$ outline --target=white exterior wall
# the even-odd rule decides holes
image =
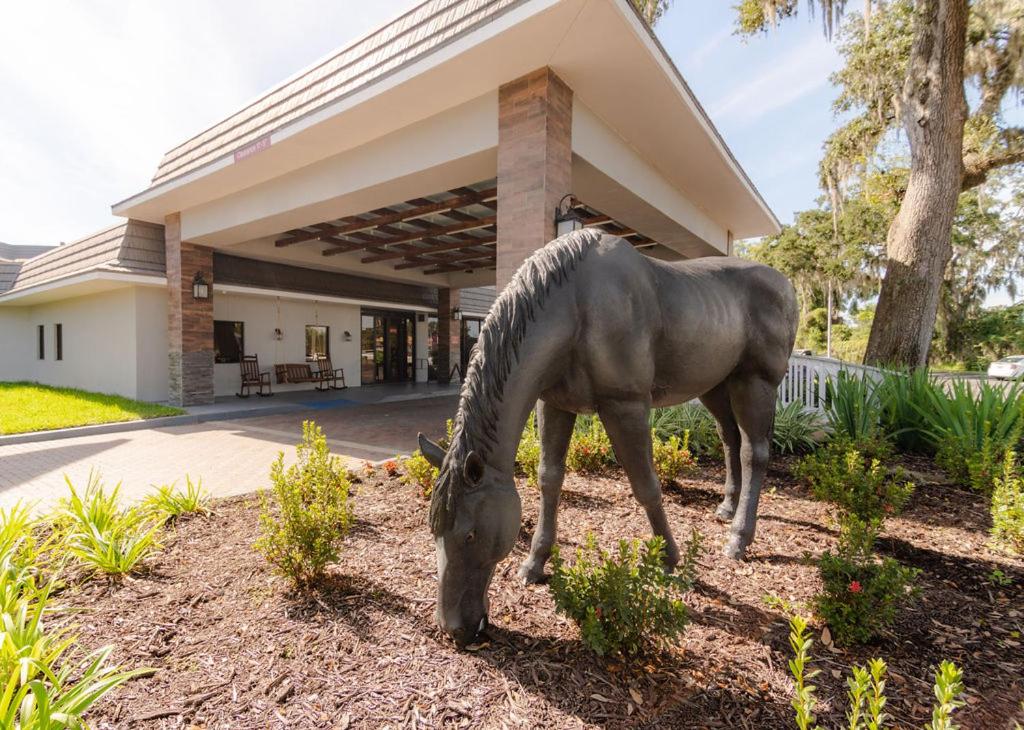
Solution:
[[[131,398],[139,398],[137,375],[139,363],[136,348],[136,316],[135,287],[124,287],[112,291],[19,308],[27,325],[18,339],[28,345],[28,358],[20,378],[48,385],[74,387],[96,392],[122,395]],[[63,360],[56,360],[55,326],[59,322],[63,327]],[[37,325],[45,326],[45,357],[41,361],[37,355]],[[166,365],[166,343],[162,352]]]
[[[167,292],[166,287],[134,287],[136,314],[136,346],[137,350],[136,397],[141,400],[163,402],[167,401],[169,380]]]
[[[279,385],[273,372],[275,363],[305,363],[305,325],[325,325],[329,326],[330,352],[334,368],[344,368],[347,386],[360,386],[359,356],[360,310],[359,305],[271,296],[254,295],[214,290],[214,320],[239,321],[244,322],[244,340],[245,354],[258,356],[261,370],[269,370],[274,391],[309,390],[312,384]],[[237,363],[215,365],[214,389],[217,396],[235,394],[239,389],[240,369]],[[281,328],[284,337],[279,341],[274,338],[274,328]],[[347,330],[352,338],[346,342],[344,335]]]
[[[30,327],[26,309],[18,308],[0,308],[0,381],[17,381],[27,379],[29,358],[33,356],[35,345],[35,330]]]

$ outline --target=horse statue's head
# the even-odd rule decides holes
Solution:
[[[439,587],[436,615],[439,625],[461,648],[473,642],[487,624],[488,590],[496,565],[511,552],[520,528],[521,504],[512,473],[505,474],[487,465],[478,453],[459,446],[460,440],[456,438],[447,453],[439,445],[419,434],[419,447],[426,459],[441,471],[432,495],[430,518],[436,545]]]

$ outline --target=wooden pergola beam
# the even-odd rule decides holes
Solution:
[[[424,275],[428,275],[473,269],[489,265],[491,266],[496,265],[496,254],[482,255],[478,258],[468,260],[464,262],[436,266],[434,269],[428,269],[424,271]]]
[[[320,229],[313,232],[297,229],[289,232],[289,238],[279,239],[274,244],[279,247],[284,247],[307,241],[322,240],[326,237],[344,235],[358,231],[373,229],[383,225],[409,221],[433,213],[438,213],[471,205],[496,198],[497,188],[488,188],[441,201],[418,205],[403,211],[396,211],[390,208],[377,209],[382,213],[375,218],[367,219],[351,216],[342,225],[322,225]],[[417,202],[421,199],[409,202]]]
[[[476,237],[467,235],[454,242],[449,242],[425,238],[421,240],[432,244],[429,248],[425,247],[406,251],[388,251],[361,259],[361,263],[375,263],[381,261],[412,256],[421,256],[439,252],[455,250],[480,245],[485,245],[496,242],[496,236],[488,237]]]
[[[496,216],[489,216],[469,221],[460,222],[447,226],[443,226],[419,232],[411,232],[398,237],[388,239],[377,238],[372,242],[368,242],[362,247],[369,248],[380,246],[389,246],[421,240],[425,238],[433,237],[487,227],[496,223]],[[347,252],[355,249],[340,250],[331,248],[323,251],[322,255],[329,256]]]
[[[395,266],[396,270],[419,268],[426,266],[440,266],[453,264],[464,261],[471,261],[494,256],[493,247],[493,243],[486,245],[493,249],[488,252],[465,252],[455,255],[449,255],[444,258],[427,259],[423,258],[410,256],[408,261]]]

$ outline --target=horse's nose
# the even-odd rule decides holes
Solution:
[[[486,615],[480,619],[478,626],[465,625],[454,628],[447,629],[447,632],[452,638],[458,647],[462,649],[468,645],[473,643],[488,626],[488,620]]]

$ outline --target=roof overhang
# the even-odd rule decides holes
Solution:
[[[231,194],[349,150],[478,97],[539,67],[550,66],[573,90],[578,99],[704,213],[740,239],[778,231],[778,221],[725,144],[667,54],[627,0],[524,0],[493,20],[457,38],[424,57],[272,132],[257,152],[233,150],[195,170],[152,187],[112,206],[114,214],[162,224],[166,216]]]
[[[105,292],[129,286],[167,286],[166,277],[123,273],[113,271],[93,270],[43,282],[30,286],[9,291],[0,295],[0,306],[29,306]]]

